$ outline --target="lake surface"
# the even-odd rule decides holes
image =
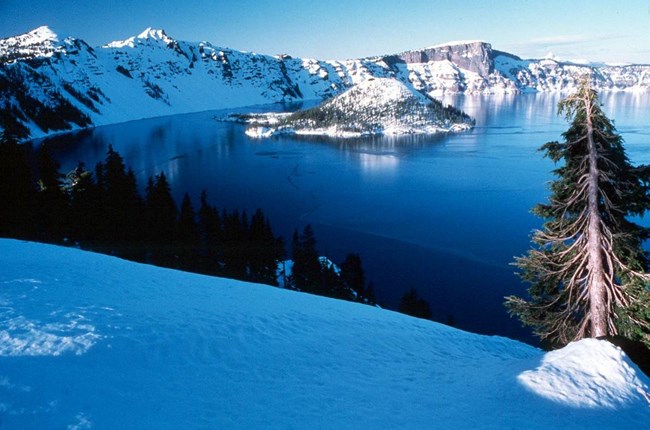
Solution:
[[[349,140],[280,137],[258,140],[248,139],[241,124],[214,121],[215,111],[137,121],[47,139],[67,172],[81,160],[90,168],[104,158],[109,144],[122,154],[126,163],[135,170],[140,187],[144,187],[147,178],[164,170],[171,183],[178,203],[185,191],[189,191],[197,206],[199,193],[205,189],[211,202],[221,208],[254,210],[260,206],[270,218],[275,231],[289,239],[294,229],[313,224],[320,252],[340,262],[348,252],[360,252],[368,280],[372,282],[379,300],[387,307],[395,308],[404,292],[413,287],[430,302],[434,319],[444,322],[451,318],[459,328],[481,333],[502,335],[531,341],[530,332],[508,317],[502,305],[504,295],[525,293],[526,285],[520,282],[509,264],[530,247],[530,232],[541,225],[541,220],[530,214],[531,206],[546,199],[554,165],[536,150],[545,142],[560,139],[568,124],[555,114],[560,95],[531,94],[515,96],[456,96],[443,99],[475,117],[478,125],[470,132],[427,137],[373,138]],[[602,94],[602,105],[626,141],[627,154],[635,164],[650,163],[650,94]]]

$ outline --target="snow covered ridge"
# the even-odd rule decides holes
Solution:
[[[450,107],[445,108],[439,102],[411,89],[398,80],[387,78],[373,78],[359,83],[348,90],[316,107],[291,114],[268,114],[264,116],[257,115],[247,118],[252,124],[245,133],[251,137],[261,138],[280,134],[325,135],[335,137],[354,137],[372,135],[431,134],[436,133],[469,130],[474,122],[465,114]]]
[[[378,308],[271,287],[153,267],[73,249],[0,238],[0,394],[0,415],[3,427],[25,429],[56,428],[440,428],[466,429],[499,428],[536,429],[644,429],[650,420],[649,381],[617,347],[603,341],[585,340],[547,354],[530,346],[503,338],[477,335]]]
[[[468,41],[443,44],[393,55],[342,61],[294,58],[288,55],[271,56],[239,51],[205,42],[180,42],[160,29],[148,28],[139,35],[93,48],[75,37],[63,37],[46,26],[28,33],[0,40],[0,88],[0,127],[24,138],[37,138],[52,133],[157,116],[280,102],[329,99],[360,83],[379,78],[398,80],[409,88],[431,96],[447,93],[487,94],[532,91],[572,91],[583,74],[592,74],[597,90],[648,90],[650,86],[650,65],[600,66],[575,64],[551,59],[525,60],[514,55],[492,49],[491,44],[480,41]]]

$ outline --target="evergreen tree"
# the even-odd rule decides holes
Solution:
[[[222,221],[219,213],[217,209],[209,204],[207,200],[207,194],[205,190],[201,193],[201,205],[198,212],[198,225],[200,240],[199,262],[201,272],[209,274],[215,274],[219,273],[221,269],[220,258],[222,252],[220,244],[220,239],[223,235],[222,228]]]
[[[412,288],[404,294],[398,307],[399,312],[419,318],[426,319],[431,319],[432,315],[428,302],[424,299],[420,297],[415,289]]]
[[[66,176],[65,188],[69,196],[70,203],[69,224],[69,232],[71,240],[79,243],[83,245],[90,245],[96,237],[95,224],[100,216],[98,209],[100,205],[100,197],[98,189],[91,172],[86,170],[83,163],[79,163],[77,167]]]
[[[31,238],[33,227],[33,213],[35,208],[36,190],[32,175],[28,144],[18,144],[17,139],[6,132],[0,133],[0,236],[23,238]]]
[[[522,278],[531,284],[529,290],[530,300],[508,296],[505,303],[511,314],[519,317],[525,325],[532,326],[536,335],[553,345],[562,345],[575,339],[619,334],[650,343],[650,295],[647,288],[647,257],[641,246],[649,231],[626,218],[644,213],[650,205],[648,194],[650,170],[647,166],[633,167],[626,157],[622,139],[601,109],[596,92],[590,86],[589,79],[584,79],[576,93],[559,102],[559,113],[564,114],[571,125],[563,135],[564,142],[549,142],[542,147],[548,157],[557,163],[563,160],[563,165],[554,171],[557,178],[551,185],[552,194],[547,204],[536,205],[533,212],[546,219],[543,229],[534,233],[533,241],[536,246],[525,256],[516,259]]]
[[[185,193],[181,206],[178,222],[176,243],[178,247],[178,253],[179,265],[185,269],[195,271],[199,269],[198,259],[199,255],[199,228],[196,219],[196,215],[189,194]]]
[[[292,243],[292,257],[293,261],[292,278],[292,283],[295,288],[302,291],[315,292],[318,288],[319,278],[321,267],[318,254],[316,250],[316,241],[313,229],[310,224],[303,229],[303,233],[299,236],[297,230],[294,233]]]
[[[352,300],[373,305],[375,300],[371,287],[366,285],[365,274],[363,269],[360,254],[352,253],[347,255],[345,260],[340,265],[341,273],[340,275],[344,285],[351,293]]]
[[[39,147],[37,155],[38,169],[37,218],[37,237],[41,240],[47,242],[60,242],[64,239],[66,231],[66,219],[68,212],[68,199],[63,186],[63,180],[65,176],[59,171],[60,167],[59,163],[53,158],[47,146],[43,144]]]
[[[262,209],[257,209],[250,221],[249,246],[249,269],[250,275],[249,279],[254,282],[264,283],[272,285],[277,285],[276,273],[279,261],[283,258],[284,250],[283,244],[281,239],[275,237],[268,219],[264,215]]]
[[[160,173],[153,178],[149,178],[145,200],[147,228],[148,233],[147,238],[148,245],[151,252],[151,259],[154,264],[170,267],[175,267],[175,257],[174,240],[176,235],[177,209],[175,202],[171,194],[171,189],[164,173]]]
[[[99,209],[101,215],[97,221],[98,239],[106,247],[108,252],[117,253],[127,258],[141,260],[142,256],[139,248],[139,243],[142,239],[142,222],[143,204],[137,189],[137,185],[134,173],[130,168],[127,172],[122,156],[109,146],[104,164],[99,163],[96,168],[96,175],[98,199],[101,203]]]
[[[247,268],[247,250],[249,233],[248,228],[248,219],[245,211],[240,214],[236,209],[231,213],[224,212],[222,217],[223,221],[223,227],[221,241],[222,251],[223,249],[222,258],[225,274],[229,277],[237,279],[247,279],[249,274]]]

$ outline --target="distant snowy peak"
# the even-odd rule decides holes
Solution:
[[[14,37],[21,43],[27,45],[31,45],[46,42],[59,42],[59,35],[48,26],[41,26],[29,32],[19,36]]]
[[[149,39],[147,38],[162,40],[166,42],[174,41],[167,34],[164,29],[155,29],[151,27],[147,27],[142,33],[140,33],[137,37],[141,39]]]
[[[178,43],[173,38],[169,37],[164,29],[156,29],[149,27],[136,36],[128,37],[130,38],[124,40],[111,42],[103,46],[106,48],[121,48],[127,46],[133,48],[139,44],[145,43],[148,41],[160,41],[169,46]]]
[[[0,39],[0,61],[11,61],[19,58],[50,57],[56,52],[61,52],[66,50],[66,46],[74,42],[74,38],[60,36],[48,26],[41,26],[27,33],[3,39]]]

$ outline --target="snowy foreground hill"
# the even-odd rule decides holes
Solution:
[[[591,75],[597,90],[634,90],[647,91],[650,87],[650,65],[602,65],[576,64],[555,59],[527,60],[495,49],[488,43],[480,41],[455,42],[394,54],[361,59],[327,60],[296,58],[289,55],[264,55],[220,47],[209,42],[188,42],[176,40],[163,31],[149,28],[138,35],[93,48],[81,39],[60,34],[45,26],[24,34],[0,40],[0,127],[8,127],[26,137],[37,138],[56,132],[158,116],[281,102],[329,99],[358,84],[377,78],[398,80],[411,89],[432,96],[448,93],[490,94],[535,91],[572,91],[585,73]]]
[[[284,428],[575,429],[642,429],[650,422],[649,381],[619,349],[604,341],[584,340],[550,354],[505,338],[479,336],[381,309],[269,287],[163,269],[76,250],[3,239],[0,246],[0,429],[75,429]]]

